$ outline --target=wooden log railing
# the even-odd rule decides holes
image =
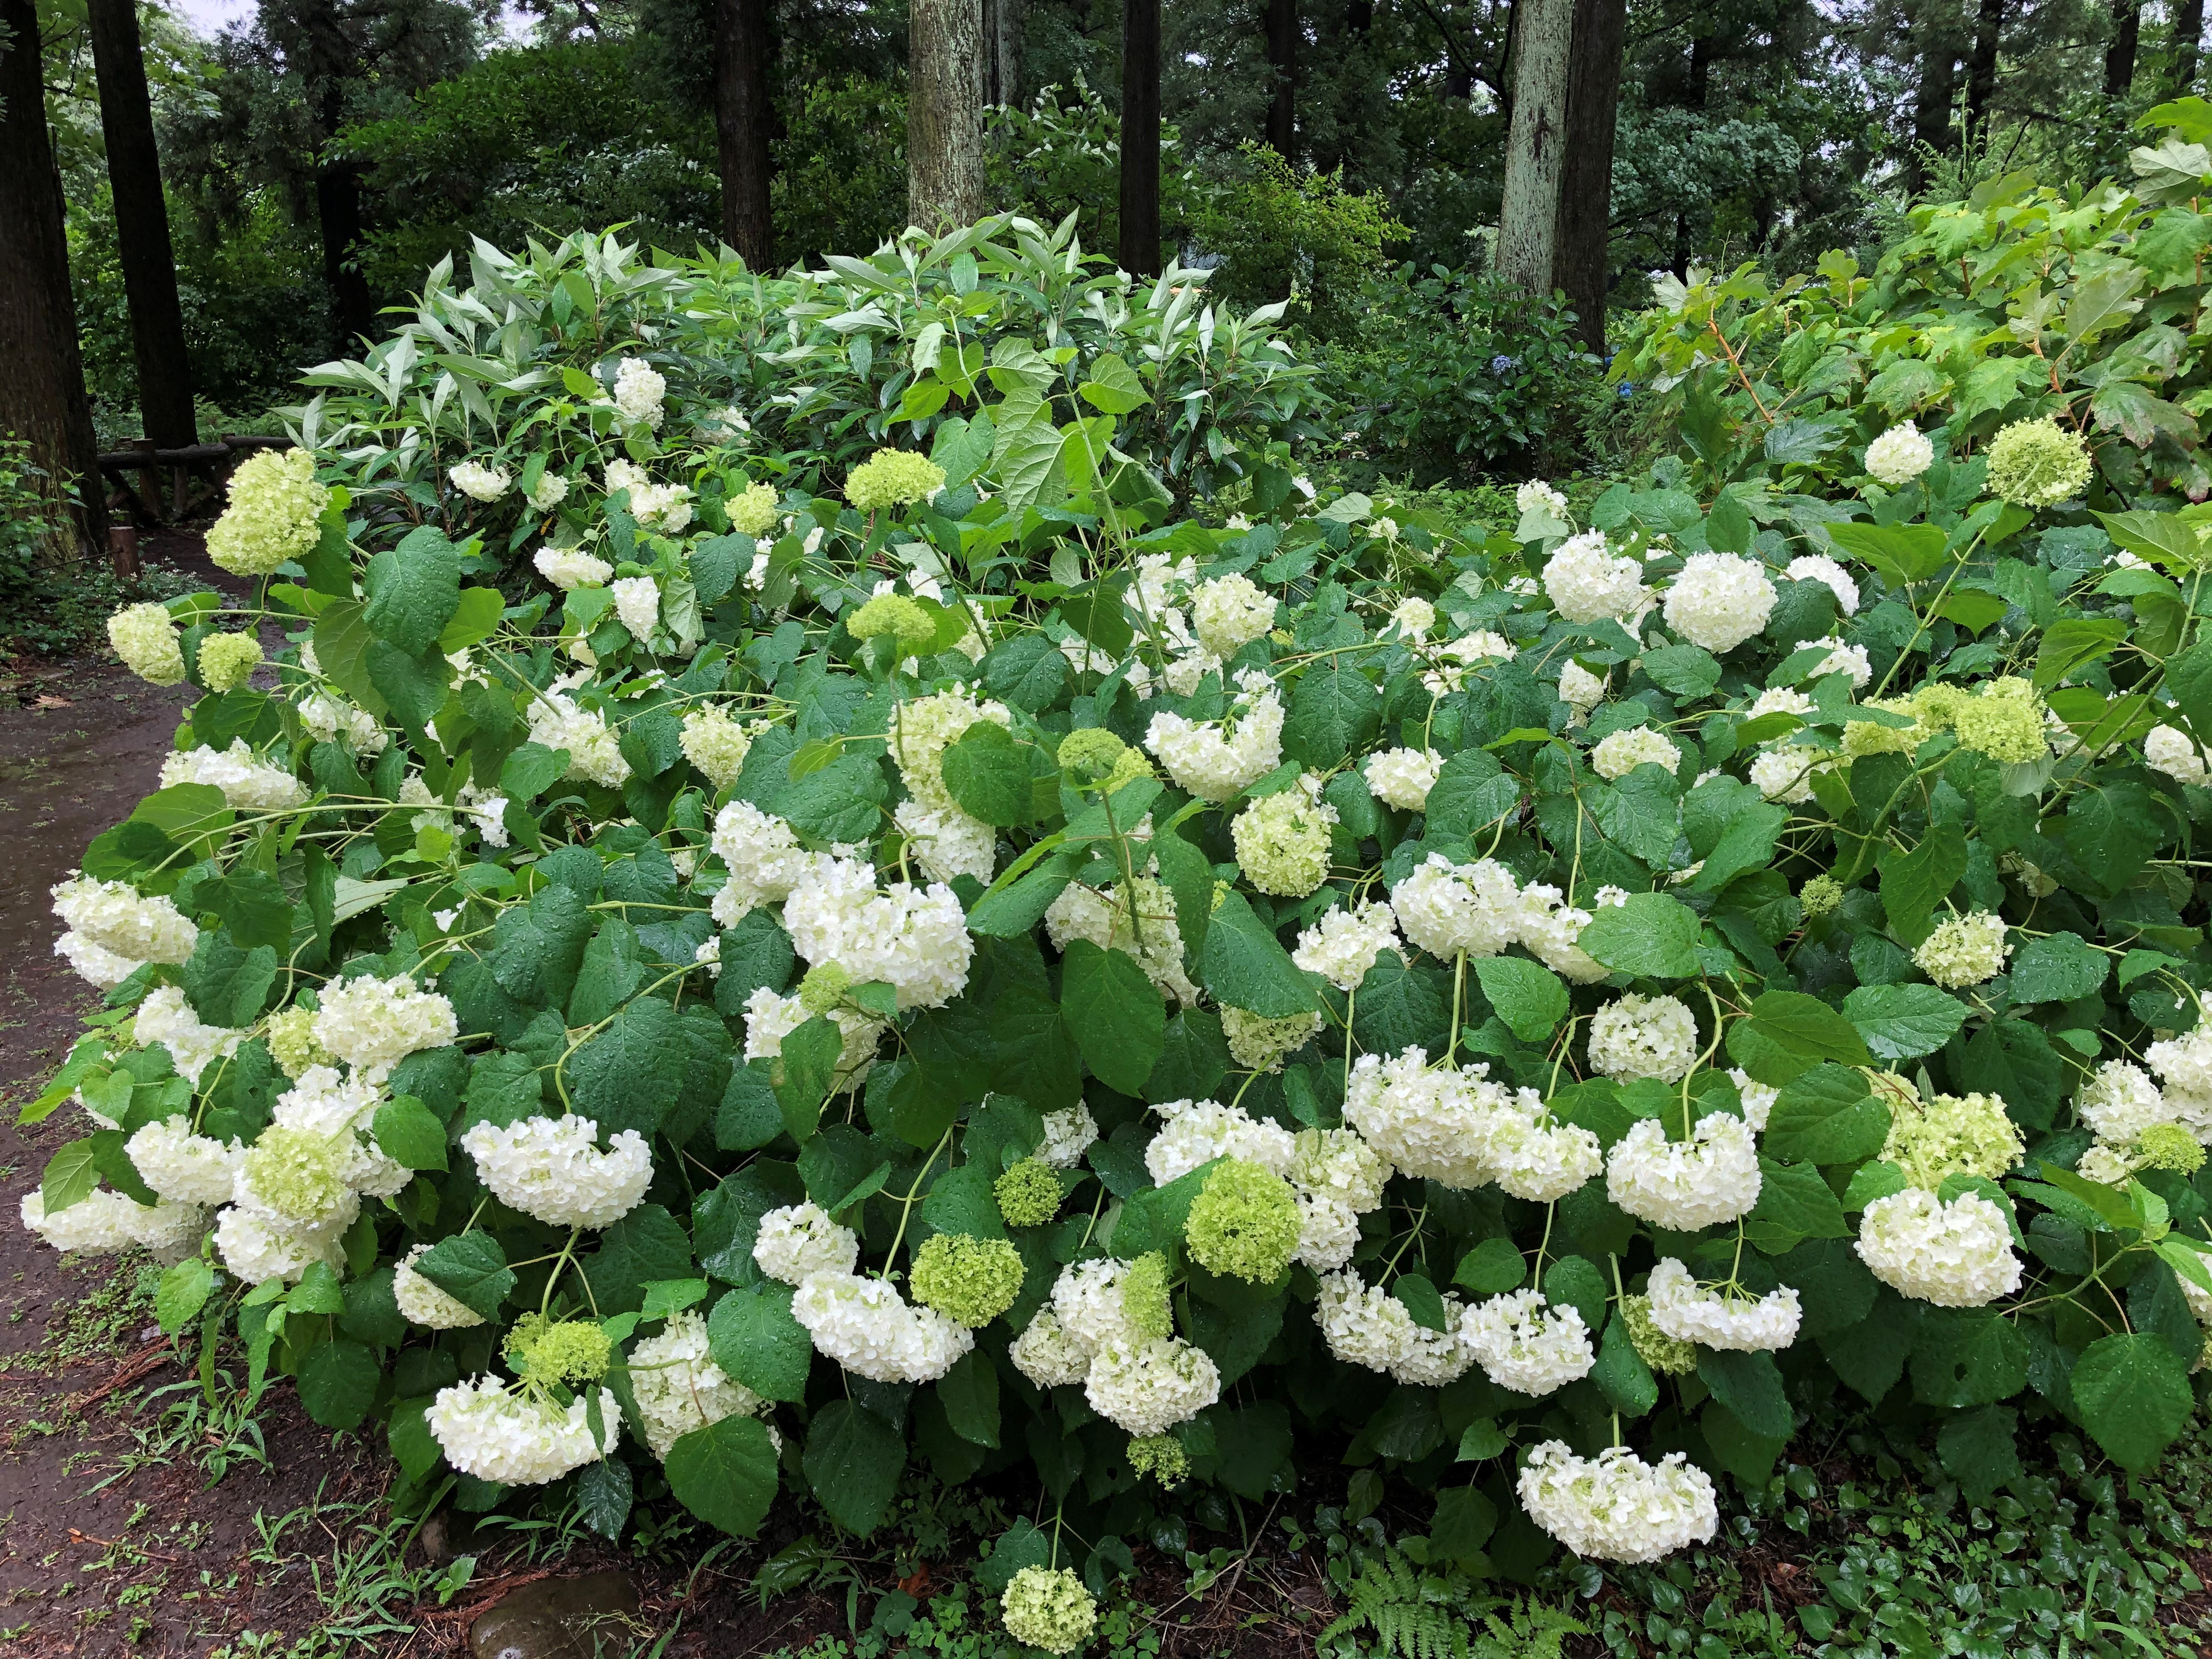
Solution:
[[[125,515],[138,527],[179,522],[198,507],[217,497],[232,466],[254,450],[290,448],[287,438],[225,434],[219,441],[179,447],[159,447],[143,439],[127,448],[102,453],[97,458],[103,478],[108,481],[108,507],[112,516]]]

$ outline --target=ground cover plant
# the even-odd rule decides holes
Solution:
[[[2191,1422],[2212,1301],[2212,1054],[2194,853],[2212,731],[2203,510],[2132,463],[2056,369],[1995,411],[1839,437],[1811,475],[1771,444],[1662,458],[1589,501],[1528,483],[1510,534],[1317,491],[1296,469],[1301,364],[1186,272],[1145,284],[1085,266],[1073,233],[1005,218],[774,284],[586,237],[434,275],[414,321],[363,360],[317,369],[295,449],[241,467],[209,552],[256,589],[119,611],[113,645],[148,679],[201,690],[156,790],[55,891],[64,953],[108,999],[33,1115],[85,1113],[22,1218],[58,1249],[154,1250],[164,1328],[244,1343],[252,1391],[288,1376],[319,1423],[384,1425],[404,1509],[492,1510],[556,1485],[604,1533],[658,1505],[743,1535],[797,1491],[855,1535],[883,1527],[909,1462],[949,1486],[1018,1469],[1045,1498],[994,1541],[981,1577],[1017,1641],[1063,1653],[1092,1637],[1100,1592],[1177,1504],[1251,1505],[1297,1488],[1295,1447],[1329,1446],[1368,1497],[1424,1493],[1426,1560],[1531,1576],[1555,1554],[1636,1567],[1719,1537],[1721,1479],[1761,1492],[1807,1414],[1856,1402],[1931,1432],[1937,1465],[1974,1504],[2027,1478],[2023,1443],[2146,1474]]]

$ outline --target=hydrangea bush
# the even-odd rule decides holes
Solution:
[[[1878,445],[1820,515],[1759,527],[1733,489],[1699,500],[1674,462],[1606,492],[1581,526],[1548,485],[1524,487],[1516,534],[1480,538],[1246,480],[1217,514],[1178,510],[1110,352],[1092,356],[1043,461],[962,438],[1058,398],[1015,362],[844,467],[701,460],[661,372],[592,337],[573,405],[428,454],[445,416],[242,469],[215,545],[259,596],[237,610],[210,593],[117,617],[115,648],[149,678],[202,687],[157,789],[55,891],[64,954],[107,1001],[31,1116],[82,1115],[22,1217],[58,1249],[154,1251],[165,1328],[243,1341],[252,1388],[284,1375],[319,1423],[387,1436],[404,1505],[526,1502],[544,1486],[612,1534],[637,1503],[672,1503],[738,1534],[800,1490],[856,1534],[881,1526],[909,1463],[947,1483],[1033,1469],[1058,1524],[1018,1523],[991,1559],[1014,1633],[1057,1652],[1084,1642],[1093,1589],[1182,1494],[1290,1492],[1317,1451],[1432,1491],[1440,1558],[1649,1559],[1716,1535],[1718,1479],[1762,1482],[1805,1408],[1840,1393],[1934,1419],[1945,1465],[1977,1491],[2012,1467],[2022,1422],[2072,1422],[2123,1469],[2153,1465],[2195,1410],[2206,1342],[2212,1050],[2192,836],[2207,813],[2212,687],[2200,514],[2090,513],[2081,440],[2023,421],[1968,461],[1918,436]],[[287,640],[251,684],[224,643],[267,619]]]

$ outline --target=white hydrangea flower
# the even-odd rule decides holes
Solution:
[[[1313,1129],[1301,1130],[1294,1138],[1292,1159],[1285,1174],[1299,1192],[1339,1201],[1356,1215],[1380,1207],[1386,1184],[1392,1172],[1389,1164],[1353,1129]]]
[[[746,1036],[744,1054],[746,1060],[779,1058],[784,1040],[813,1015],[799,995],[781,995],[767,987],[758,987],[749,995],[745,1006]],[[887,1025],[855,1007],[833,1007],[828,1016],[841,1035],[842,1045],[830,1084],[833,1096],[857,1089],[872,1067]]]
[[[663,376],[641,360],[624,356],[617,366],[612,402],[625,418],[657,428],[661,424],[666,383]]]
[[[1836,561],[1825,556],[1809,555],[1794,558],[1784,569],[1785,579],[1792,580],[1817,580],[1827,586],[1835,595],[1840,613],[1847,617],[1856,615],[1860,601],[1859,589],[1854,578]]]
[[[1580,1312],[1570,1304],[1552,1305],[1540,1290],[1526,1288],[1488,1299],[1469,1310],[1462,1328],[1462,1340],[1492,1383],[1516,1393],[1540,1398],[1588,1374],[1595,1364],[1595,1350]]]
[[[1543,1103],[1532,1089],[1512,1094],[1488,1079],[1488,1065],[1430,1069],[1424,1049],[1413,1046],[1389,1060],[1371,1053],[1354,1061],[1343,1117],[1398,1171],[1417,1179],[1433,1179],[1450,1188],[1472,1188],[1498,1180],[1533,1121],[1543,1116]]]
[[[1321,974],[1346,993],[1356,990],[1382,951],[1403,954],[1397,935],[1395,915],[1388,902],[1368,900],[1354,908],[1336,908],[1325,914],[1316,926],[1302,930],[1291,960],[1302,970]]]
[[[599,711],[584,709],[564,693],[554,692],[532,699],[525,709],[532,741],[550,749],[566,750],[570,757],[567,777],[618,789],[630,775],[630,765],[620,754],[617,738]]]
[[[1443,757],[1437,750],[1401,748],[1375,752],[1364,763],[1364,773],[1371,794],[1387,805],[1407,811],[1421,811],[1443,766]]]
[[[110,1254],[138,1245],[164,1255],[173,1249],[179,1233],[188,1227],[196,1238],[205,1212],[195,1206],[178,1205],[166,1200],[155,1206],[143,1206],[123,1194],[99,1188],[64,1209],[47,1213],[41,1194],[34,1188],[23,1194],[18,1204],[21,1224],[57,1252],[84,1255]]]
[[[1155,1185],[1164,1186],[1216,1158],[1233,1158],[1255,1164],[1279,1176],[1288,1175],[1295,1152],[1295,1139],[1290,1132],[1267,1120],[1255,1120],[1239,1107],[1225,1106],[1212,1100],[1195,1101],[1186,1099],[1160,1103],[1152,1109],[1164,1121],[1146,1149],[1145,1162]]]
[[[1078,1341],[1065,1329],[1055,1310],[1050,1304],[1039,1310],[1019,1336],[1010,1345],[1009,1356],[1018,1370],[1036,1387],[1045,1389],[1082,1382],[1088,1373],[1095,1351],[1092,1345]]]
[[[480,502],[489,502],[497,499],[510,487],[510,476],[504,471],[486,465],[473,459],[466,459],[450,468],[447,476],[453,485],[465,495]]]
[[[1724,1113],[1708,1115],[1697,1122],[1690,1142],[1669,1142],[1658,1119],[1640,1119],[1612,1149],[1607,1165],[1607,1195],[1619,1208],[1674,1232],[1691,1232],[1747,1214],[1758,1200],[1762,1179],[1753,1133],[1741,1118]]]
[[[1974,1192],[1963,1193],[1948,1204],[1925,1188],[1910,1188],[1868,1204],[1855,1248],[1874,1276],[1906,1297],[1945,1307],[1980,1307],[2019,1290],[2023,1265],[2013,1249],[2007,1216],[1996,1204]]]
[[[659,618],[659,591],[653,578],[647,576],[619,578],[611,584],[617,618],[634,638],[641,641],[650,635]]]
[[[1244,1070],[1279,1074],[1289,1056],[1302,1048],[1321,1029],[1323,1018],[1318,1012],[1269,1018],[1224,1003],[1219,1008],[1224,1037],[1233,1062]]]
[[[1727,1073],[1737,1090],[1742,1109],[1741,1115],[1747,1127],[1755,1133],[1763,1133],[1774,1103],[1778,1095],[1778,1089],[1757,1083],[1741,1068],[1730,1068]]]
[[[1241,709],[1224,722],[1196,723],[1164,709],[1153,714],[1144,742],[1178,787],[1209,802],[1224,802],[1265,776],[1280,763],[1283,706],[1264,674],[1248,670],[1238,678],[1246,696],[1240,700]]]
[[[75,932],[65,932],[57,938],[53,949],[78,975],[102,991],[111,990],[145,964],[108,951]]]
[[[1864,459],[1868,474],[1885,485],[1899,489],[1925,473],[1933,464],[1934,453],[1931,441],[1909,422],[1888,428],[1869,444]]]
[[[892,985],[900,1010],[944,1006],[965,989],[975,947],[957,896],[940,881],[921,890],[902,880],[878,891],[873,868],[862,860],[830,857],[811,860],[784,902],[784,926],[799,956],[814,968],[835,963],[857,984],[878,981]]]
[[[1200,994],[1183,966],[1183,945],[1172,896],[1155,876],[1139,873],[1132,883],[1114,882],[1096,887],[1082,878],[1070,883],[1048,906],[1043,921],[1053,948],[1064,953],[1072,939],[1085,939],[1103,950],[1117,950],[1133,955],[1154,984],[1185,1006],[1197,1002]],[[1134,920],[1129,907],[1133,899]]]
[[[1953,916],[1943,921],[1914,951],[1914,962],[1936,984],[1950,990],[1983,982],[2002,971],[2010,953],[2003,918],[1993,913],[1976,910],[1963,917]]]
[[[590,1119],[569,1115],[557,1119],[534,1115],[507,1127],[481,1121],[463,1134],[461,1145],[475,1162],[486,1187],[503,1203],[554,1226],[599,1230],[611,1225],[641,1202],[653,1174],[649,1147],[634,1128],[613,1134],[605,1152],[596,1149],[598,1126]]]
[[[732,1416],[757,1416],[768,1402],[749,1388],[728,1376],[710,1356],[706,1321],[696,1311],[683,1311],[670,1317],[661,1334],[637,1342],[629,1353],[627,1370],[648,1444],[655,1456],[665,1462],[678,1438]]]
[[[739,776],[754,735],[731,711],[712,705],[700,705],[685,711],[678,742],[684,757],[718,791],[730,787]]]
[[[1559,685],[1560,698],[1575,711],[1577,719],[1586,717],[1589,712],[1605,701],[1610,674],[1602,675],[1591,672],[1571,659],[1562,666]]]
[[[1690,1268],[1675,1258],[1665,1257],[1652,1269],[1649,1283],[1650,1311],[1654,1322],[1666,1335],[1713,1349],[1746,1352],[1777,1351],[1790,1346],[1796,1340],[1802,1316],[1797,1290],[1787,1285],[1756,1298],[1702,1287]]]
[[[567,477],[549,469],[541,473],[537,483],[528,489],[526,495],[531,506],[539,513],[549,513],[567,498],[570,485]]]
[[[197,1085],[207,1067],[216,1060],[234,1054],[246,1035],[244,1030],[209,1026],[199,1020],[179,988],[161,985],[150,991],[137,1010],[132,1026],[133,1039],[142,1047],[161,1044],[168,1052],[177,1073]]]
[[[564,1409],[541,1397],[511,1392],[489,1375],[441,1389],[424,1418],[447,1462],[458,1471],[502,1486],[544,1485],[612,1453],[619,1439],[622,1412],[612,1394],[603,1388],[597,1392],[604,1445],[593,1434],[586,1398],[580,1394]]]
[[[1515,498],[1517,510],[1524,514],[1540,510],[1564,521],[1567,519],[1569,503],[1565,495],[1548,482],[1530,479],[1517,487]]]
[[[1612,972],[1578,945],[1582,932],[1594,918],[1594,912],[1565,903],[1560,888],[1547,884],[1530,884],[1519,895],[1517,933],[1520,942],[1550,969],[1578,983],[1596,983]],[[1626,890],[1610,887],[1599,890],[1593,901],[1600,908],[1626,903]]]
[[[1408,596],[1400,601],[1392,611],[1390,620],[1395,624],[1403,638],[1416,641],[1425,639],[1436,625],[1437,611],[1432,603],[1418,596]]]
[[[795,1286],[817,1273],[850,1274],[858,1261],[859,1243],[857,1234],[839,1224],[811,1200],[769,1211],[762,1218],[752,1254],[756,1262],[770,1279]]]
[[[1516,1114],[1518,1121],[1502,1126],[1498,1136],[1497,1185],[1510,1195],[1534,1202],[1551,1203],[1577,1190],[1604,1168],[1603,1149],[1598,1137],[1586,1127]]]
[[[1802,642],[1799,649],[1823,648],[1828,653],[1812,672],[1810,678],[1816,678],[1832,674],[1843,674],[1848,677],[1855,691],[1863,688],[1872,678],[1872,669],[1867,651],[1863,646],[1847,643],[1836,635]]]
[[[987,888],[992,880],[996,860],[996,832],[994,828],[957,810],[935,811],[915,799],[900,802],[894,813],[895,822],[913,850],[914,856],[933,881],[948,884],[957,876],[966,874]]]
[[[394,1266],[393,1293],[399,1313],[411,1323],[429,1329],[439,1330],[474,1328],[484,1322],[476,1311],[430,1281],[416,1270],[415,1264],[430,1248],[428,1243],[417,1243]]]
[[[1438,1387],[1459,1378],[1474,1361],[1466,1339],[1467,1309],[1455,1295],[1443,1297],[1445,1329],[1435,1332],[1416,1324],[1402,1303],[1384,1288],[1365,1286],[1356,1271],[1328,1273],[1322,1277],[1314,1316],[1333,1355],[1341,1362],[1389,1374],[1396,1381],[1415,1386]]]
[[[1085,1377],[1085,1396],[1093,1410],[1133,1437],[1156,1436],[1192,1418],[1216,1402],[1220,1395],[1220,1375],[1213,1359],[1202,1349],[1173,1336],[1146,1342],[1117,1339],[1103,1344],[1094,1356]]]
[[[976,699],[963,687],[956,685],[948,691],[902,702],[897,707],[890,741],[890,752],[909,793],[926,806],[941,811],[958,809],[943,781],[941,768],[943,751],[980,720],[1010,727],[1012,716],[1003,703]]]
[[[1240,574],[1203,581],[1192,591],[1190,608],[1191,622],[1200,642],[1216,657],[1225,660],[1249,642],[1263,636],[1273,628],[1277,605],[1275,599]]]
[[[1802,719],[1814,712],[1814,705],[1810,695],[1792,686],[1771,687],[1760,692],[1746,712],[1746,719],[1756,719],[1772,713],[1786,713]]]
[[[1336,809],[1321,799],[1319,781],[1310,775],[1300,777],[1292,787],[1250,802],[1231,822],[1231,836],[1237,860],[1247,878],[1258,891],[1279,896],[1304,897],[1328,879],[1331,830],[1340,820]]]
[[[723,927],[732,927],[753,908],[784,902],[805,871],[810,857],[800,847],[788,823],[746,800],[733,800],[719,810],[709,839],[709,851],[726,866],[731,878],[714,899],[713,916]]]
[[[2185,784],[2205,787],[2209,774],[2203,752],[2188,734],[2172,726],[2161,724],[2154,727],[2143,739],[2145,764]]]
[[[1359,1242],[1358,1212],[1328,1194],[1298,1192],[1297,1195],[1301,1228],[1292,1260],[1318,1273],[1337,1271],[1347,1266]]]
[[[1653,1078],[1669,1083],[1680,1081],[1695,1064],[1698,1051],[1696,1020],[1687,1006],[1674,996],[1628,994],[1597,1011],[1592,1019],[1588,1040],[1591,1068],[1612,1078]]]
[[[1680,766],[1680,751],[1668,736],[1650,726],[1612,732],[1595,745],[1590,755],[1593,769],[1607,781],[1618,781],[1642,764],[1655,764],[1672,774]]]
[[[1088,1355],[1114,1340],[1136,1340],[1123,1308],[1122,1283],[1128,1271],[1128,1264],[1109,1257],[1079,1261],[1062,1269],[1051,1292],[1051,1308],[1066,1341],[1081,1347]]]
[[[1436,665],[1422,675],[1423,686],[1434,696],[1442,697],[1458,691],[1464,686],[1468,672],[1484,662],[1513,660],[1518,654],[1517,648],[1504,635],[1492,630],[1477,629],[1440,646],[1430,659]]]
[[[160,776],[161,788],[184,784],[202,784],[220,789],[230,807],[244,811],[270,811],[301,805],[309,798],[307,786],[289,770],[258,761],[241,737],[221,752],[204,744],[187,752],[172,754],[164,758]]]
[[[303,727],[319,742],[345,741],[357,755],[369,758],[381,754],[389,744],[389,735],[374,716],[338,697],[319,690],[303,697],[296,706]]]
[[[236,1137],[227,1143],[191,1132],[190,1118],[180,1113],[143,1126],[128,1140],[125,1150],[140,1176],[158,1198],[190,1205],[215,1206],[228,1202],[246,1149]]]
[[[1611,1447],[1593,1459],[1578,1458],[1563,1441],[1551,1440],[1533,1448],[1522,1460],[1516,1488],[1522,1508],[1534,1522],[1582,1558],[1632,1563],[1652,1562],[1695,1543],[1710,1542],[1718,1531],[1717,1494],[1711,1478],[1675,1451],[1655,1465],[1645,1464],[1623,1446]]]
[[[452,1004],[444,995],[419,988],[409,975],[400,975],[384,980],[365,975],[324,988],[313,1027],[315,1038],[323,1047],[358,1071],[380,1075],[412,1052],[451,1045],[459,1035]]]
[[[1788,805],[1802,804],[1814,798],[1810,779],[1825,757],[1817,751],[1802,745],[1787,745],[1764,750],[1754,757],[1749,768],[1749,781],[1766,800]]]
[[[1486,858],[1468,866],[1457,865],[1435,852],[1391,890],[1391,908],[1407,941],[1432,956],[1446,960],[1462,952],[1476,957],[1496,956],[1506,949],[1518,938],[1519,889],[1512,872],[1500,862]]]
[[[847,1370],[877,1382],[894,1383],[936,1381],[975,1346],[973,1333],[927,1306],[909,1306],[893,1285],[881,1279],[827,1272],[813,1274],[800,1284],[793,1300],[793,1316],[808,1333],[816,1349]]]
[[[541,547],[533,557],[534,567],[553,586],[565,592],[582,587],[604,586],[613,574],[613,566],[607,561],[578,549],[562,549],[548,546]]]
[[[2078,1118],[2102,1139],[2124,1145],[2136,1140],[2146,1129],[2175,1121],[2173,1113],[2156,1084],[2140,1066],[2124,1060],[2106,1060],[2077,1096],[2076,1107]]]
[[[1085,1105],[1079,1100],[1075,1106],[1042,1114],[1043,1139],[1034,1155],[1054,1169],[1070,1169],[1079,1164],[1091,1144],[1098,1139],[1098,1126]]]
[[[1666,593],[1662,611],[1668,625],[1688,641],[1711,652],[1723,653],[1759,634],[1765,626],[1778,594],[1759,562],[1729,554],[1706,552],[1690,555]]]
[[[1611,555],[1602,532],[1591,530],[1569,538],[1556,550],[1542,572],[1543,588],[1563,621],[1582,625],[1604,619],[1626,621],[1638,615],[1650,605],[1650,592],[1642,581],[1642,564],[1632,557]]]
[[[357,1212],[357,1200],[349,1212],[343,1208],[325,1225],[304,1228],[289,1227],[266,1213],[234,1204],[216,1215],[216,1245],[225,1267],[245,1283],[256,1285],[276,1279],[295,1281],[318,1261],[336,1271],[343,1266],[343,1234]]]

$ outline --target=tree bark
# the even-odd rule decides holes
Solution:
[[[1559,207],[1553,284],[1565,292],[1577,314],[1578,334],[1589,349],[1601,355],[1605,349],[1605,305],[1609,271],[1610,190],[1626,19],[1626,0],[1575,0],[1566,106],[1567,141]]]
[[[1273,92],[1267,112],[1265,134],[1267,145],[1288,160],[1292,156],[1296,141],[1296,89],[1299,22],[1297,0],[1267,0],[1265,30],[1267,61],[1274,76]]]
[[[57,503],[69,483],[76,484],[82,501],[72,517],[82,549],[88,556],[104,557],[107,538],[104,490],[77,337],[65,236],[64,200],[46,118],[37,11],[33,0],[0,0],[0,435],[22,438]]]
[[[987,105],[1019,106],[1022,100],[1023,0],[985,0],[985,36],[986,53],[985,99]]]
[[[724,240],[756,270],[769,269],[774,259],[774,231],[771,205],[773,112],[769,76],[775,52],[771,0],[716,0],[714,34],[714,100],[721,191],[721,232]]]
[[[1498,270],[1508,280],[1537,295],[1550,294],[1554,285],[1561,186],[1565,161],[1566,106],[1576,0],[1517,0],[1516,10],[1522,15],[1512,75],[1513,110],[1509,131],[1498,245]]]
[[[2125,99],[2131,89],[2138,56],[2141,20],[2140,0],[2111,0],[2112,34],[2105,58],[2104,92],[2108,100]]]
[[[1948,154],[1955,146],[1956,134],[1951,123],[1960,56],[1957,41],[1935,5],[1923,3],[1917,46],[1919,70],[1913,118],[1913,152],[1906,170],[1908,190],[1917,195],[1928,184],[1927,155]]]
[[[1984,137],[1990,105],[1996,88],[2001,36],[2006,18],[2006,0],[1978,0],[1976,28],[1967,67],[1966,134],[1976,140]]]
[[[134,0],[89,0],[88,12],[122,271],[131,324],[143,435],[161,447],[187,447],[198,442],[193,398],[169,229]]]
[[[1123,0],[1121,133],[1119,189],[1118,253],[1120,266],[1136,276],[1155,276],[1161,270],[1160,179],[1160,0]]]
[[[2172,53],[2167,95],[2174,99],[2189,94],[2197,77],[2204,21],[2204,0],[2184,0],[2175,11],[2172,35]]]
[[[1706,106],[1712,48],[1711,35],[1701,33],[1692,36],[1685,85],[1685,107],[1701,111]],[[1686,283],[1692,255],[1693,222],[1686,204],[1678,209],[1675,216],[1674,270]]]
[[[910,222],[934,233],[982,217],[985,195],[982,139],[984,41],[981,0],[914,0],[910,9],[908,130]]]

